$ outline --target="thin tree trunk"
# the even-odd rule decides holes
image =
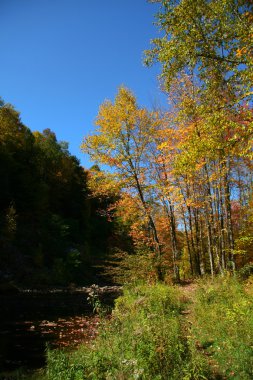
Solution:
[[[200,242],[199,229],[198,212],[196,208],[193,211],[194,220],[195,232],[196,247],[196,251],[195,258],[197,266],[198,273],[201,277],[200,257]]]
[[[174,268],[174,274],[176,282],[180,282],[180,276],[178,263],[179,255],[177,239],[176,234],[176,225],[175,220],[174,209],[170,201],[171,200],[168,200],[169,204],[170,224],[171,239],[172,243],[174,260],[173,266]]]
[[[229,250],[229,256],[228,254],[229,261],[232,267],[232,271],[236,270],[235,269],[235,265],[233,253],[234,249],[234,239],[232,222],[231,205],[230,187],[229,184],[228,173],[230,169],[229,166],[229,162],[227,162],[226,165],[226,169],[227,169],[224,176],[224,183],[225,203],[226,223],[227,234]]]
[[[148,207],[144,198],[144,196],[139,180],[138,176],[135,171],[134,168],[133,164],[131,162],[131,167],[134,172],[134,176],[136,184],[136,187],[142,204],[148,218],[150,227],[152,231],[153,239],[155,247],[155,250],[157,258],[156,266],[158,278],[161,282],[164,278],[162,271],[161,258],[162,254],[161,247],[156,228],[155,223],[152,216],[149,211]]]
[[[205,263],[204,246],[203,228],[202,224],[202,220],[200,220],[200,225],[199,223],[200,229],[200,249],[201,253],[200,258],[200,265],[201,275],[204,275],[206,271]]]
[[[192,258],[192,254],[190,245],[190,241],[188,233],[186,221],[184,213],[183,208],[181,208],[182,210],[182,214],[184,226],[184,228],[186,239],[188,252],[189,256],[189,259],[191,271],[192,276],[194,276],[194,272]]]

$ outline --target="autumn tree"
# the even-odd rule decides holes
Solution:
[[[162,75],[166,89],[170,88],[173,79],[186,70],[196,73],[204,89],[208,90],[211,97],[220,87],[229,94],[235,96],[237,103],[251,95],[253,74],[252,55],[252,11],[253,3],[246,0],[214,0],[210,1],[204,0],[194,0],[174,1],[155,1],[162,4],[157,17],[157,24],[164,35],[160,38],[154,39],[152,49],[146,52],[146,63],[151,64],[157,61],[162,65]]]
[[[147,220],[153,243],[153,248],[156,252],[158,273],[160,279],[162,277],[161,266],[161,247],[153,213],[149,200],[150,191],[149,187],[149,183],[146,178],[147,174],[147,165],[145,161],[145,152],[152,136],[150,132],[154,126],[154,122],[152,116],[146,109],[138,107],[134,95],[127,89],[121,86],[113,104],[111,101],[105,101],[101,106],[96,121],[97,128],[94,134],[85,138],[82,147],[84,151],[89,153],[92,159],[102,164],[107,165],[114,169],[118,173],[118,178],[121,183],[122,187],[137,195]]]
[[[247,1],[208,1],[204,0],[190,1],[161,1],[161,10],[157,16],[157,23],[164,35],[154,40],[151,50],[146,52],[146,61],[148,65],[158,61],[162,67],[161,79],[163,87],[173,102],[175,114],[174,121],[167,129],[175,131],[174,138],[178,152],[174,159],[173,170],[184,201],[182,205],[182,217],[187,239],[188,251],[192,250],[193,256],[200,273],[204,270],[210,270],[212,274],[216,271],[222,271],[230,265],[234,266],[234,255],[236,251],[235,237],[237,228],[233,214],[235,201],[243,189],[243,180],[237,176],[241,171],[247,173],[252,156],[252,112],[251,108],[252,86],[252,3]],[[209,254],[209,266],[205,261],[205,250]],[[163,152],[166,158],[166,146],[171,144],[165,142]]]

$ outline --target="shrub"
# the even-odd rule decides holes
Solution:
[[[249,263],[244,266],[238,271],[238,275],[240,279],[245,280],[249,278],[249,277],[253,275],[253,263]]]

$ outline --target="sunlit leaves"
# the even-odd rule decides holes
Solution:
[[[252,5],[249,1],[227,0],[214,0],[210,1],[204,0],[195,0],[169,1],[161,1],[161,10],[157,17],[159,27],[165,36],[153,40],[152,49],[146,52],[146,60],[149,65],[157,61],[162,64],[162,77],[166,88],[170,89],[173,79],[184,70],[193,71],[198,77],[203,88],[214,94],[217,89],[225,86],[236,91],[240,99],[252,86],[252,74],[253,70],[252,59]]]

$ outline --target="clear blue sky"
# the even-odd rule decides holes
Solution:
[[[160,67],[146,68],[143,64],[143,50],[150,48],[150,40],[158,35],[157,28],[153,25],[159,5],[149,3],[145,0],[0,0],[0,25],[1,47],[0,72],[0,95],[5,101],[14,105],[21,114],[22,121],[33,131],[48,128],[55,132],[58,140],[68,141],[70,152],[78,157],[87,169],[91,164],[86,156],[79,150],[83,137],[94,129],[94,121],[100,104],[106,99],[113,100],[119,86],[123,84],[134,92],[140,105],[151,107],[153,103],[162,103],[166,101],[160,91],[157,77]]]

